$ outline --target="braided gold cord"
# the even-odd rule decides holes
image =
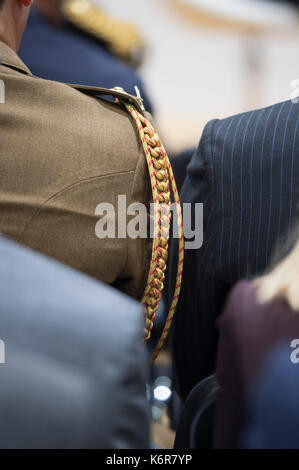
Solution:
[[[164,344],[171,326],[180,294],[183,269],[184,255],[184,239],[182,214],[180,202],[175,180],[169,159],[160,139],[151,123],[130,104],[123,103],[136,124],[145,154],[148,166],[152,190],[155,211],[154,216],[154,234],[151,263],[146,287],[142,302],[145,309],[145,321],[144,336],[145,340],[150,339],[156,313],[158,309],[164,287],[165,272],[167,267],[171,214],[171,208],[170,187],[171,187],[176,207],[179,241],[179,248],[178,263],[175,292],[167,319],[160,339],[152,357],[152,362],[157,358]]]
[[[168,316],[160,339],[152,356],[151,362],[154,362],[158,356],[167,338],[175,313],[180,294],[182,281],[184,258],[184,243],[183,222],[181,206],[179,197],[171,165],[168,157],[166,153],[166,157],[171,186],[176,207],[179,240],[178,247],[179,250],[178,255],[178,264],[177,269],[176,282],[174,294]]]

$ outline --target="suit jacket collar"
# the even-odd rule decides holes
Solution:
[[[32,74],[28,68],[11,48],[1,41],[0,42],[0,65],[2,64],[11,68],[19,70],[19,71],[28,75],[32,76]]]

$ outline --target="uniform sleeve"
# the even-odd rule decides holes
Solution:
[[[146,222],[146,226],[140,232],[141,237],[133,238],[129,235],[127,239],[127,260],[126,265],[120,276],[123,280],[121,289],[127,294],[140,300],[143,296],[147,280],[149,270],[152,251],[152,240],[149,233],[150,219],[150,204],[152,201],[152,195],[149,172],[144,151],[140,143],[140,149],[139,156],[132,184],[130,198],[130,204],[132,208],[132,215],[128,217],[128,223],[132,222],[138,233],[141,228],[140,224],[135,225],[133,219],[137,216],[142,213],[142,225]],[[136,211],[136,216],[134,214],[134,207],[136,205],[141,207],[142,212]],[[142,232],[145,228],[147,233],[146,238]]]
[[[24,244],[53,258],[113,286],[136,299],[141,300],[145,287],[148,273],[151,254],[151,240],[147,235],[143,238],[129,238],[126,234],[126,229],[131,217],[127,217],[127,207],[136,202],[144,206],[146,213],[146,221],[148,225],[151,197],[150,181],[144,152],[132,122],[133,133],[128,135],[129,139],[136,138],[136,143],[128,147],[136,154],[130,156],[130,161],[134,162],[130,170],[91,177],[77,182],[63,189],[46,201],[34,215],[19,241]],[[119,149],[118,159],[126,158],[126,146]],[[124,237],[119,235],[120,218],[123,222]],[[103,235],[106,231],[109,236],[99,237],[100,227]],[[124,198],[126,202],[124,208],[120,202],[119,198]],[[105,216],[108,225],[100,224]]]
[[[187,176],[182,190],[181,199],[183,205],[184,225],[186,220],[187,204],[191,204],[193,229],[202,231],[203,241],[201,248],[185,248],[185,260],[181,294],[176,312],[172,340],[172,345],[177,389],[184,400],[195,385],[214,371],[217,346],[217,333],[215,322],[217,312],[221,311],[229,286],[218,276],[215,266],[215,247],[219,230],[218,216],[219,212],[216,201],[216,191],[213,170],[213,132],[216,121],[212,121],[206,126],[198,148],[187,169]],[[177,252],[177,240],[172,240],[170,274],[170,288],[169,292],[171,297],[175,284]],[[195,204],[202,204],[203,214],[203,224],[194,218]]]

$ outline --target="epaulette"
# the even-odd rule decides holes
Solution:
[[[121,101],[133,105],[144,117],[145,109],[143,104],[143,100],[137,87],[135,87],[136,91],[136,97],[128,93],[121,87],[117,87],[110,89],[81,85],[76,85],[70,84],[69,86],[79,91],[88,95],[100,98],[104,96],[110,96],[116,99]]]
[[[105,13],[97,6],[88,0],[64,0],[61,7],[65,19],[78,29],[104,43],[108,50],[113,54],[135,65],[140,64],[145,46],[144,42],[133,24],[123,22],[113,19]]]

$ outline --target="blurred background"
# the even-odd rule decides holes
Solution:
[[[299,78],[298,47],[299,31],[298,12],[295,2],[259,0],[93,0],[102,8],[116,18],[134,23],[145,41],[146,47],[144,59],[140,67],[140,73],[155,110],[155,120],[168,148],[173,154],[197,144],[205,123],[212,118],[219,118],[282,101],[290,97],[292,80]]]

